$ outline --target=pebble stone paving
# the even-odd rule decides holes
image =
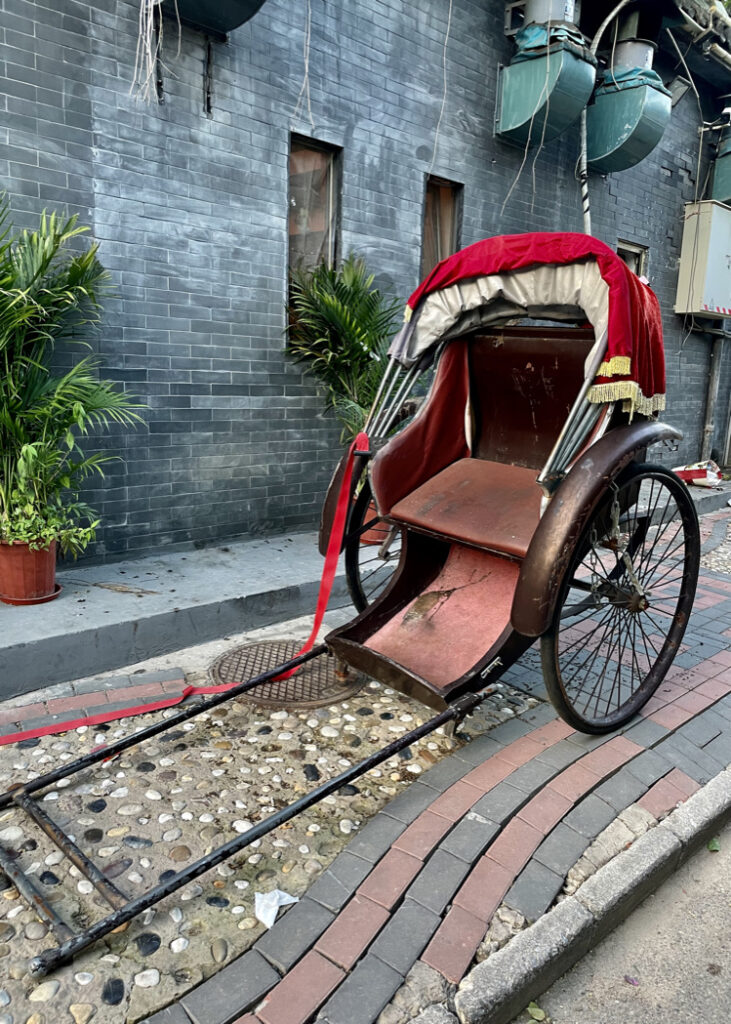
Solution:
[[[61,781],[42,796],[41,805],[131,898],[141,893],[312,788],[424,721],[431,714],[421,704],[371,681],[357,695],[338,705],[298,712],[262,710],[240,700],[223,705],[80,776]],[[276,888],[300,897],[363,824],[422,773],[470,737],[451,740],[440,730],[343,789],[134,920],[123,933],[113,934],[40,982],[27,974],[28,958],[57,943],[5,878],[0,895],[0,1024],[34,1024],[139,1021],[195,986],[247,950],[265,929],[254,917],[254,894]],[[94,889],[20,810],[0,814],[0,842],[21,854],[19,862],[68,923],[79,931],[109,911]],[[27,780],[174,712],[170,710],[0,747],[0,790]],[[471,736],[538,703],[507,687],[470,720]]]

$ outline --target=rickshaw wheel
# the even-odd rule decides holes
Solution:
[[[379,597],[390,581],[399,562],[401,549],[401,530],[388,524],[378,516],[372,503],[372,493],[369,480],[365,474],[350,514],[344,548],[347,586],[354,605],[360,613]]]
[[[677,653],[692,609],[700,562],[700,538],[696,509],[684,484],[664,467],[633,463],[613,482],[584,529],[565,576],[550,629],[540,640],[544,679],[550,698],[562,718],[576,729],[593,734],[615,730],[637,713],[660,685]]]

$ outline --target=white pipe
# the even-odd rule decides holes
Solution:
[[[579,170],[579,180],[581,188],[582,205],[584,221],[584,233],[592,235],[590,200],[588,182],[587,138],[587,110],[586,106],[582,109],[581,120]],[[622,0],[603,21],[592,42],[590,48],[591,55],[596,56],[600,42],[606,30],[622,9],[635,0]]]

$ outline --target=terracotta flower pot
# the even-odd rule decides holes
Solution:
[[[56,544],[54,540],[47,549],[31,550],[27,544],[18,542],[12,543],[0,542],[0,601],[7,604],[18,605],[48,602],[58,596],[62,588],[55,583]]]

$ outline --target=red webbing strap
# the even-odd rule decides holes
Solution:
[[[366,434],[361,432],[352,443],[349,449],[328,543],[318,596],[313,626],[309,637],[303,647],[292,657],[298,657],[310,651],[314,645],[321,626],[330,598],[340,555],[350,507],[351,482],[356,451],[365,452],[369,450],[369,440]],[[299,666],[279,675],[276,679],[286,679],[299,670]]]
[[[365,433],[360,433],[350,446],[329,540],[321,579],[313,625],[309,638],[304,645],[293,657],[297,657],[311,650],[319,632],[331,595],[349,512],[352,476],[356,451],[365,452],[369,450],[369,439]],[[187,686],[178,694],[173,694],[158,701],[114,711],[100,710],[98,714],[21,731],[0,737],[0,746],[59,732],[64,732],[84,726],[91,726],[118,719],[165,709],[175,706],[190,696],[219,693],[238,685],[238,680],[230,683],[207,686]],[[275,678],[284,679],[294,674],[302,666],[298,666]]]

